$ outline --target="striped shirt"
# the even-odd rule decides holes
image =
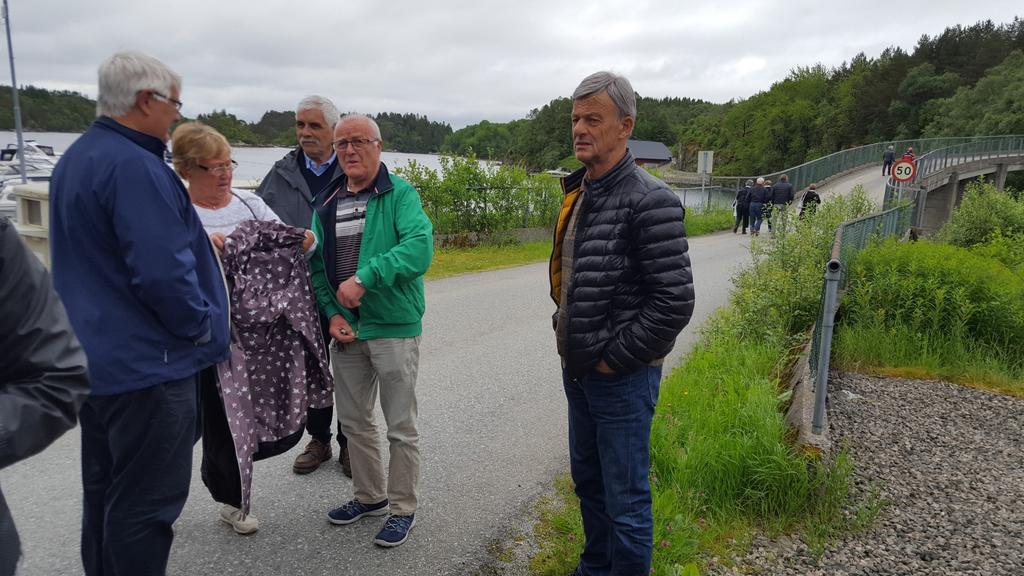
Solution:
[[[358,265],[361,242],[365,223],[366,206],[371,196],[371,190],[367,189],[356,193],[347,192],[339,193],[336,208],[335,228],[336,242],[335,260],[336,272],[336,279],[340,284],[355,274]]]

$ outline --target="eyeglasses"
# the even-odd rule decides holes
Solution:
[[[197,164],[199,168],[213,175],[220,175],[228,173],[234,171],[238,165],[236,161],[230,160],[229,164],[224,166],[210,167]]]
[[[153,95],[166,102],[170,103],[175,106],[176,110],[180,111],[183,105],[183,103],[179,100],[168,96],[156,91],[152,91]]]
[[[331,143],[337,151],[344,151],[350,144],[354,150],[359,151],[365,149],[369,144],[379,142],[379,139],[356,138],[351,140],[338,140]]]

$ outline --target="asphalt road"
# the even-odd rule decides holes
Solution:
[[[398,548],[386,551],[371,544],[381,519],[367,519],[348,527],[331,526],[325,519],[326,511],[351,497],[351,485],[334,460],[308,476],[293,475],[290,464],[300,449],[255,465],[253,512],[262,523],[258,534],[241,538],[217,519],[218,506],[210,498],[198,475],[199,449],[195,454],[191,496],[177,525],[169,572],[173,575],[409,575],[466,574],[487,557],[487,546],[542,493],[555,475],[567,469],[566,409],[550,320],[554,307],[549,298],[545,263],[429,282],[418,391],[422,458],[421,502],[410,541]],[[21,576],[81,575],[78,551],[81,499],[78,433],[75,429],[39,456],[0,472],[0,480],[22,537],[26,555]],[[674,366],[695,341],[698,329],[712,312],[727,301],[732,273],[749,259],[748,237],[722,233],[690,240],[697,301],[694,318],[682,334],[666,366]]]

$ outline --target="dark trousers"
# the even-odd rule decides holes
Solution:
[[[734,228],[738,228],[742,223],[742,230],[745,232],[749,226],[749,203],[742,203],[736,205],[736,218]]]
[[[580,501],[585,539],[577,573],[582,576],[603,575],[649,575],[653,546],[653,520],[651,491],[649,481],[650,454],[649,449],[651,424],[660,386],[661,366],[647,366],[628,375],[605,375],[594,372],[582,377],[571,377],[563,372],[563,384],[568,402],[569,446],[571,472]]]
[[[217,387],[216,373],[214,369],[207,369],[199,373],[199,402],[203,452],[201,464],[201,477],[214,500],[237,508],[241,508],[241,480],[238,462],[232,434],[228,424],[222,399]]]
[[[82,475],[84,498],[81,550],[86,576],[164,576],[173,538],[172,525],[181,513],[188,495],[192,466],[192,452],[196,431],[196,376],[114,396],[91,396],[84,404],[80,413],[82,448]]]
[[[884,175],[889,175],[891,172],[891,168],[893,163],[894,162],[890,160],[886,160],[883,164],[882,173]]]
[[[306,432],[313,438],[318,440],[325,445],[329,444],[332,436],[331,428],[332,422],[335,418],[333,406],[325,408],[307,408]],[[347,447],[347,439],[341,431],[340,419],[337,423],[337,439],[338,445],[342,448]]]

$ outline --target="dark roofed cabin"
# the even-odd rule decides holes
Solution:
[[[639,166],[649,165],[660,166],[667,164],[672,160],[672,155],[667,146],[660,142],[650,141],[628,140],[627,146],[633,155],[636,163]]]

